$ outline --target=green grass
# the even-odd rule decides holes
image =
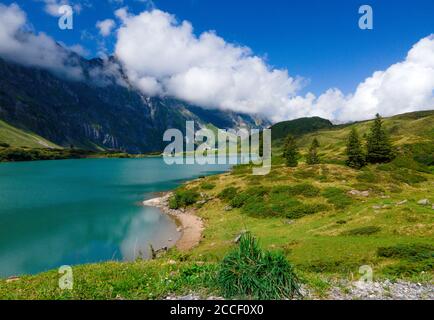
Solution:
[[[232,240],[243,230],[248,230],[261,240],[262,251],[280,252],[279,258],[269,258],[279,266],[290,260],[297,275],[321,297],[327,297],[327,291],[336,279],[358,280],[359,266],[370,265],[374,272],[374,279],[401,279],[419,282],[432,282],[434,274],[432,246],[434,242],[434,211],[431,206],[418,205],[418,200],[427,199],[433,204],[434,166],[430,158],[434,143],[434,112],[409,114],[385,119],[385,125],[399,151],[398,156],[391,164],[371,165],[359,171],[343,166],[345,141],[351,126],[344,126],[300,136],[298,142],[302,150],[317,136],[321,146],[319,150],[323,161],[321,165],[309,166],[303,163],[296,168],[286,168],[281,160],[279,145],[274,145],[273,168],[268,176],[251,177],[251,165],[238,166],[230,173],[189,182],[177,191],[181,191],[176,201],[188,206],[201,199],[198,190],[208,199],[195,213],[204,220],[205,228],[202,241],[197,247],[186,253],[179,253],[172,248],[166,256],[155,261],[124,263],[112,262],[74,267],[75,290],[65,293],[57,288],[58,274],[54,271],[34,276],[26,276],[15,282],[0,281],[0,298],[71,299],[157,299],[172,293],[183,294],[191,291],[205,294],[255,296],[252,289],[245,290],[238,286],[237,292],[228,292],[216,281],[224,258],[231,255],[231,261],[239,248]],[[370,121],[353,124],[362,136],[370,125]],[[351,189],[370,192],[368,197],[348,195]],[[230,204],[234,208],[226,210]]]
[[[39,148],[60,148],[57,145],[33,133],[24,131],[14,127],[1,120],[0,121],[0,143],[6,144],[13,147]]]

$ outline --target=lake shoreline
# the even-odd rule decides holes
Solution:
[[[181,209],[175,210],[169,208],[169,200],[173,193],[169,191],[161,193],[161,196],[144,201],[141,203],[145,206],[158,208],[162,213],[167,215],[174,220],[178,227],[178,231],[182,234],[178,240],[174,245],[179,251],[188,251],[195,247],[200,243],[204,229],[204,224],[202,219],[196,215],[193,209],[185,210]]]

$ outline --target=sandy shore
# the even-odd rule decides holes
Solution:
[[[180,227],[181,236],[179,240],[177,241],[176,246],[180,251],[187,251],[198,245],[202,237],[202,233],[204,229],[204,227],[202,219],[195,215],[193,210],[189,210],[185,211],[181,210],[174,210],[170,209],[168,203],[169,199],[172,194],[173,193],[169,192],[160,197],[144,201],[142,205],[159,208],[163,212],[169,215],[174,218],[177,223]]]

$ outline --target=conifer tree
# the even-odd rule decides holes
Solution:
[[[283,155],[286,161],[286,165],[289,167],[295,167],[298,165],[298,161],[299,155],[298,148],[294,137],[290,135],[288,135],[285,141]]]
[[[318,153],[319,143],[317,139],[315,138],[314,138],[308,152],[306,159],[307,164],[312,165],[318,164],[320,162],[319,159]]]
[[[371,128],[371,130],[367,138],[367,154],[366,158],[367,162],[372,163],[386,163],[391,161],[394,157],[394,153],[393,148],[388,136],[383,127],[383,122],[381,117],[378,113],[374,122]]]
[[[362,147],[357,130],[353,127],[348,138],[346,154],[347,154],[347,158],[346,162],[347,166],[358,169],[364,166],[365,164],[365,156],[363,152]]]

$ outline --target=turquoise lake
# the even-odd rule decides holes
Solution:
[[[156,192],[171,190],[184,181],[204,175],[226,171],[230,166],[218,165],[168,165],[160,158],[147,158],[143,159],[94,159],[8,163],[0,163],[0,277],[18,276],[24,274],[32,274],[58,268],[63,265],[72,265],[112,260],[130,261],[142,257],[147,258],[150,243],[156,248],[173,245],[180,235],[174,222],[157,209],[142,206],[142,201],[154,197]]]

